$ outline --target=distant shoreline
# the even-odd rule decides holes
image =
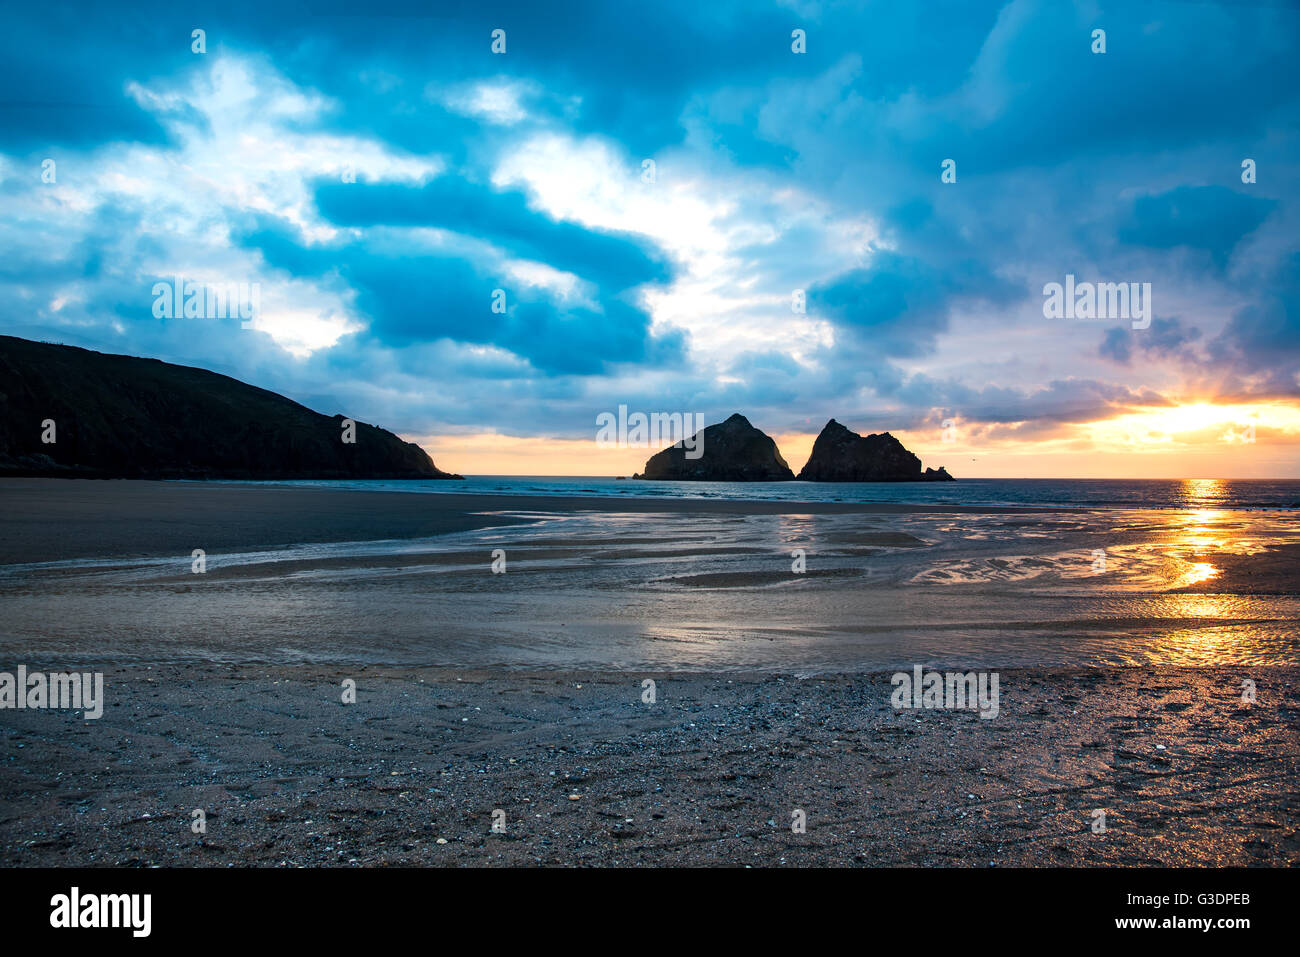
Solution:
[[[279,547],[287,543],[411,539],[527,521],[505,513],[570,512],[737,514],[741,515],[873,513],[877,514],[936,513],[1006,514],[1081,511],[1076,508],[718,500],[668,497],[609,497],[448,492],[378,496],[393,489],[328,488],[308,485],[155,480],[25,479],[0,479],[0,564],[27,563],[97,556],[148,556],[187,553],[199,544],[208,549],[250,549]]]
[[[661,480],[628,481],[606,476],[537,476],[469,475],[458,483],[368,480],[208,480],[213,483],[400,492],[445,495],[518,495],[533,498],[597,498],[618,501],[697,501],[741,503],[776,503],[782,506],[836,504],[854,506],[900,506],[917,511],[948,509],[953,511],[1010,509],[1051,510],[1224,508],[1253,511],[1264,510],[1292,511],[1300,508],[1300,479],[1173,480],[1169,479],[1123,480],[1099,479],[969,479],[951,483],[917,482],[851,482],[839,483],[792,480],[765,482],[716,482]],[[1183,482],[1212,483],[1236,488],[1288,486],[1282,498],[1268,499],[1268,494],[1224,502],[1183,502],[1170,499],[1124,500],[1069,499],[1071,487],[1086,491],[1126,485],[1156,489],[1162,484],[1181,486]],[[1023,495],[1023,489],[1047,489],[1064,494],[1067,500],[999,498],[984,494],[1001,486]],[[802,491],[812,498],[791,497]]]

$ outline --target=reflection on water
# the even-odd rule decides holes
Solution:
[[[1224,489],[1223,484],[1220,480],[1212,479],[1189,479],[1183,481],[1183,494],[1186,505],[1192,508],[1205,508],[1223,501]]]
[[[1223,509],[1204,507],[1204,503],[1217,503],[1223,499],[1222,482],[1212,479],[1197,479],[1184,481],[1184,495],[1189,504],[1199,506],[1187,513],[1186,519],[1169,542],[1171,554],[1182,561],[1183,568],[1171,582],[1171,587],[1182,588],[1203,583],[1219,575],[1220,569],[1205,559],[1204,553],[1212,550],[1240,552],[1242,543],[1232,542],[1229,530],[1240,529],[1240,524],[1231,520],[1231,513]]]
[[[1201,583],[1210,579],[1219,574],[1219,569],[1207,562],[1190,562],[1186,570],[1175,583],[1175,587],[1185,587]]]
[[[1181,511],[1134,510],[1056,515],[851,514],[813,515],[532,513],[533,524],[477,530],[422,540],[342,543],[238,554],[209,554],[207,576],[190,575],[188,559],[68,562],[0,569],[0,656],[85,658],[109,648],[117,660],[306,660],[478,666],[593,668],[872,670],[926,663],[996,667],[1048,665],[1300,663],[1300,589],[1295,570],[1271,551],[1300,545],[1300,528],[1290,515],[1203,507]],[[1271,591],[1233,594],[1240,572],[1226,557],[1240,563],[1269,559],[1269,567],[1250,565],[1254,585],[1271,573]],[[508,574],[492,574],[489,553],[500,546],[509,554]],[[1189,483],[1188,495],[1213,502],[1213,483]],[[794,572],[791,550],[806,552],[805,573]],[[1206,593],[1176,591],[1197,583]]]
[[[1074,508],[1105,507],[1155,510],[1209,507],[1240,509],[1300,509],[1300,480],[1051,479],[975,479],[959,475],[954,483],[670,482],[642,481],[616,481],[609,477],[548,477],[472,476],[458,482],[352,481],[265,483],[396,491],[419,494],[498,493],[545,496],[586,495],[687,499],[859,502],[977,505],[1056,505]]]

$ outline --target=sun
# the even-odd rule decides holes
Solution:
[[[1237,444],[1254,444],[1263,430],[1300,435],[1300,408],[1286,403],[1220,403],[1197,401],[1167,406],[1150,406],[1083,426],[1084,434],[1100,447],[1208,447]]]
[[[1202,402],[1173,407],[1153,415],[1153,425],[1162,431],[1174,434],[1199,430],[1231,422],[1241,418],[1256,419],[1258,415],[1252,411],[1246,411],[1244,415],[1233,407],[1218,406],[1207,402]]]

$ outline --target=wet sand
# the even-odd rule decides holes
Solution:
[[[106,677],[109,706],[96,723],[66,713],[0,712],[0,864],[136,866],[417,865],[957,865],[977,867],[1017,865],[1293,865],[1299,861],[1300,753],[1298,669],[1124,669],[1003,672],[999,717],[985,721],[971,711],[894,711],[888,674],[801,679],[770,675],[515,674],[367,668],[346,670],[197,665],[112,672]],[[357,681],[357,703],[340,703],[343,678]],[[1256,680],[1257,704],[1240,702],[1245,677]],[[656,679],[656,703],[642,702],[644,678]],[[192,833],[193,810],[205,810],[207,833]],[[790,830],[795,809],[806,812],[806,834]],[[491,832],[495,810],[504,812],[504,833]],[[1098,810],[1105,812],[1105,833],[1092,832]]]
[[[675,514],[895,514],[965,511],[983,513],[1052,512],[1061,509],[1038,509],[878,504],[800,503],[466,494],[443,492],[433,495],[304,487],[161,481],[32,479],[0,479],[0,565],[105,556],[122,557],[186,553],[198,546],[207,550],[272,548],[291,543],[408,539],[521,522],[500,512]]]
[[[0,710],[0,862],[9,865],[884,865],[1299,864],[1300,645],[1294,520],[1251,513],[1080,512],[408,494],[180,483],[5,480],[0,493],[0,669],[103,670],[107,707],[97,722],[68,711]],[[1000,674],[1000,714],[892,708],[890,671],[916,664]],[[207,549],[208,570],[192,574],[189,551]],[[490,554],[508,553],[509,571],[493,574]],[[793,810],[806,812],[807,834],[791,833]],[[195,808],[208,815],[205,835],[190,831]],[[356,704],[339,700],[347,678],[357,681]],[[792,571],[792,550],[806,551],[807,570]],[[1256,703],[1242,702],[1244,680],[1256,682]],[[656,681],[655,703],[642,701],[644,680]],[[1106,812],[1106,832],[1092,832],[1096,810]],[[491,833],[496,809],[504,812],[505,833]]]

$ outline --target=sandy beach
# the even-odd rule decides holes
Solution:
[[[656,704],[643,703],[642,675],[457,673],[359,668],[348,671],[196,665],[124,670],[106,676],[109,707],[97,724],[33,711],[3,717],[0,840],[5,865],[873,865],[1286,865],[1300,860],[1296,823],[1300,699],[1295,668],[1255,670],[1258,704],[1241,705],[1241,673],[1232,669],[1130,669],[1002,673],[1003,712],[992,722],[968,712],[899,712],[890,707],[888,675],[826,677],[657,675]],[[357,681],[357,703],[343,706],[338,689],[345,673]],[[205,809],[207,833],[191,833],[193,810]],[[807,814],[807,833],[791,833],[794,810]],[[1105,812],[1105,833],[1091,830],[1098,809]],[[491,832],[497,809],[504,812],[504,833]]]
[[[1295,779],[1300,755],[1294,520],[1267,513],[1187,513],[562,499],[519,496],[428,495],[185,483],[10,480],[0,483],[0,667],[104,672],[106,707],[97,721],[68,710],[0,710],[0,850],[5,864],[194,865],[888,865],[1297,864]],[[890,674],[916,665],[997,672],[1002,702],[992,721],[968,710],[894,708]],[[192,549],[205,549],[206,570],[192,571]],[[806,834],[790,830],[794,811],[806,814]],[[195,809],[205,812],[206,833],[191,830]],[[356,703],[343,703],[345,681],[356,682]]]

